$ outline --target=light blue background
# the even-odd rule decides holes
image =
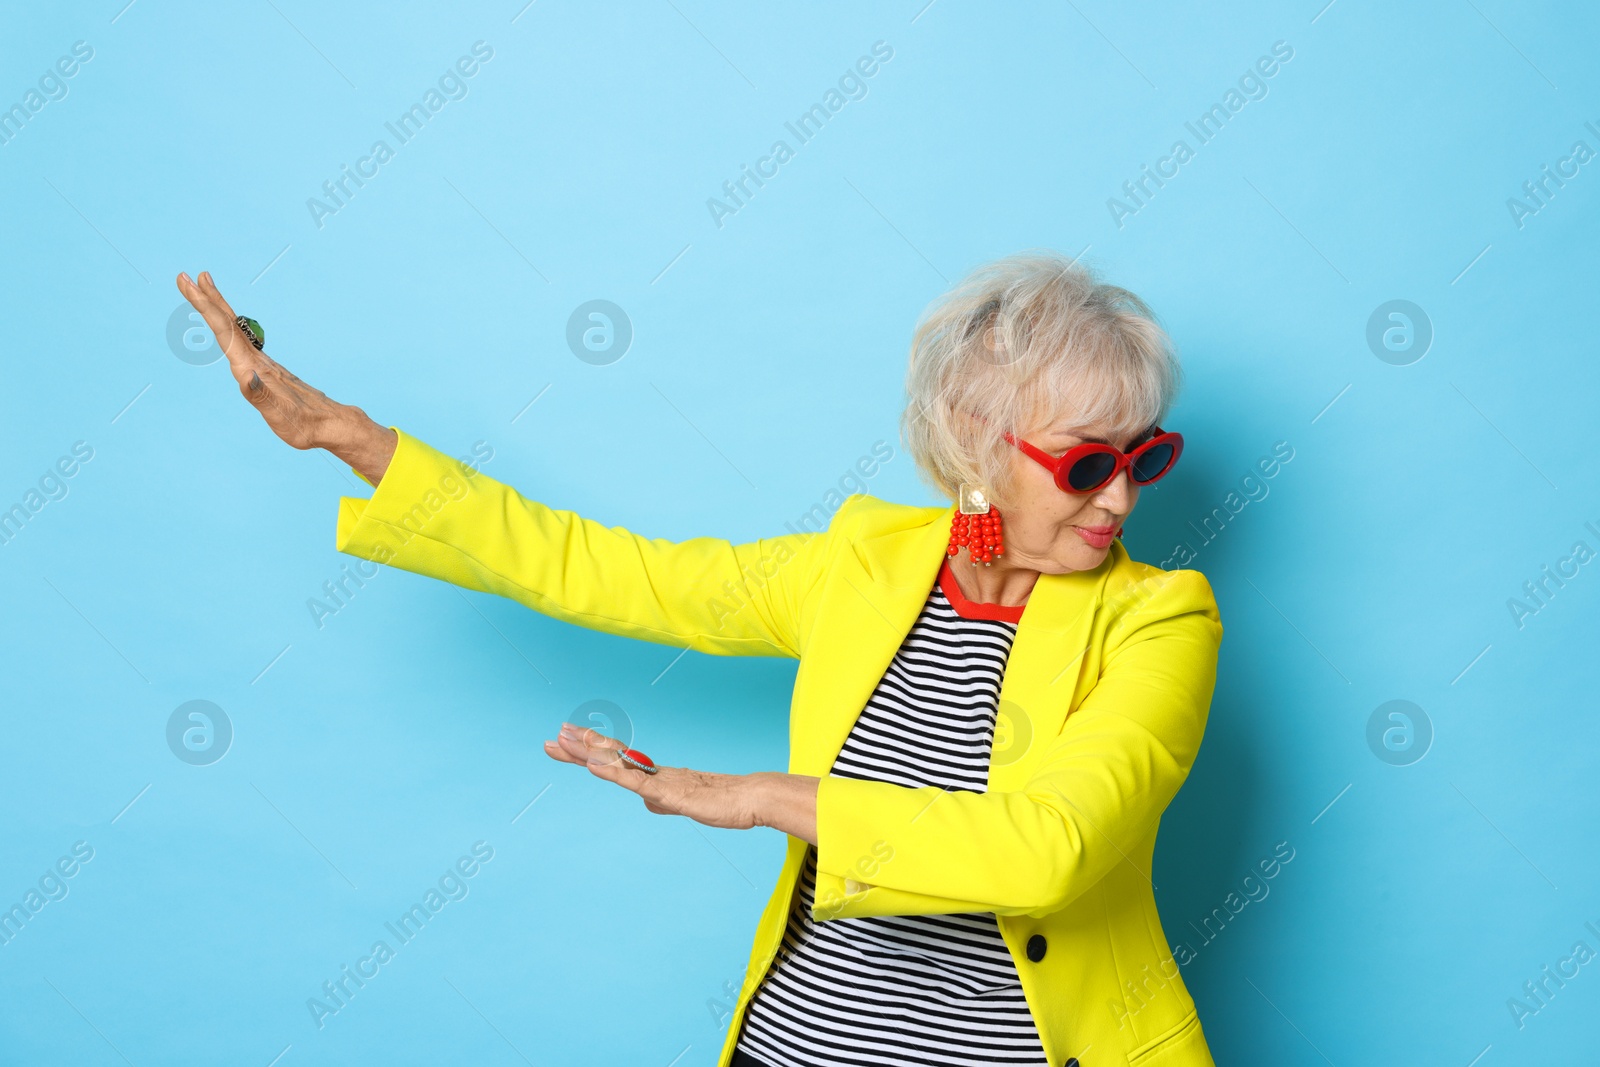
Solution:
[[[812,506],[880,438],[897,450],[868,488],[885,499],[934,503],[896,439],[905,350],[918,311],[971,266],[1034,245],[1077,255],[1149,300],[1178,342],[1189,380],[1172,424],[1189,442],[1180,471],[1145,497],[1126,534],[1134,557],[1159,563],[1279,440],[1295,457],[1193,562],[1215,586],[1226,631],[1210,725],[1196,768],[1165,819],[1154,872],[1166,932],[1199,952],[1183,972],[1221,1064],[1548,1064],[1593,1055],[1600,964],[1589,964],[1519,1029],[1506,1002],[1599,926],[1595,697],[1600,565],[1589,563],[1519,630],[1506,602],[1600,526],[1593,315],[1600,162],[1591,162],[1520,228],[1506,202],[1581,139],[1600,151],[1595,14],[1578,3],[1006,4],[960,2],[760,6],[707,3],[228,4],[112,2],[14,5],[0,39],[0,105],[15,103],[79,39],[95,54],[0,152],[0,307],[5,325],[0,508],[16,503],[80,439],[95,454],[0,552],[7,762],[0,783],[0,903],[9,906],[80,839],[95,855],[0,953],[0,1061],[10,1064],[712,1063],[723,1036],[713,1006],[741,970],[783,847],[775,832],[719,832],[646,813],[635,798],[541,754],[557,723],[591,698],[627,708],[641,746],[666,761],[731,772],[783,767],[792,662],[710,658],[569,628],[508,602],[385,570],[318,630],[306,605],[348,560],[332,549],[338,497],[370,491],[327,454],[291,452],[249,410],[221,361],[196,367],[167,347],[177,271],[210,269],[235,306],[265,323],[271,354],[325,391],[456,455],[492,446],[484,472],[546,502],[653,536],[765,537]],[[305,1004],[479,839],[495,858],[320,1031]],[[895,51],[856,99],[720,229],[705,204],[880,39]],[[321,229],[305,204],[480,39],[494,58]],[[1294,57],[1120,229],[1105,205],[1279,40]],[[166,719],[188,699],[216,701],[236,731],[225,759],[196,768],[167,749]],[[591,366],[566,348],[568,314],[596,297],[624,307],[636,336],[620,362]],[[1393,698],[1419,704],[1436,734],[1420,762],[1392,767],[1367,746],[1368,716]],[[1420,304],[1436,334],[1423,359],[1397,367],[1368,349],[1367,318],[1392,298]],[[1280,841],[1296,856],[1208,945],[1194,929]]]

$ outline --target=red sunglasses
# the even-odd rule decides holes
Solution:
[[[1151,437],[1126,453],[1108,444],[1088,442],[1074,446],[1060,457],[1054,457],[1033,445],[1015,438],[1008,432],[1004,434],[1005,439],[1052,472],[1056,484],[1062,491],[1075,494],[1087,494],[1097,491],[1115,478],[1126,468],[1133,483],[1141,486],[1153,483],[1171,471],[1182,452],[1183,440],[1181,434],[1154,427]]]
[[[1053,456],[1040,448],[1005,434],[1005,438],[1056,477],[1056,488],[1064,493],[1093,493],[1126,469],[1134,485],[1148,485],[1162,479],[1184,453],[1184,434],[1167,434],[1158,426],[1150,429],[1150,438],[1129,453],[1098,442],[1088,442],[1073,446],[1062,456]],[[972,413],[974,419],[987,422],[981,414]]]

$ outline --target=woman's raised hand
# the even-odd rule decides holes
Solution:
[[[241,394],[259,411],[271,430],[294,449],[326,448],[367,477],[374,486],[381,479],[398,441],[393,431],[372,421],[361,409],[331,400],[325,393],[309,385],[253,345],[236,321],[236,314],[205,270],[194,281],[184,272],[177,276],[177,289],[202,316],[221,347]]]
[[[297,450],[323,446],[329,439],[329,430],[343,415],[344,406],[331,400],[321,391],[309,385],[254,346],[235,320],[236,314],[216,286],[208,271],[201,271],[196,282],[181,272],[176,279],[179,290],[202,316],[222,349],[242,395],[256,407],[274,433]]]

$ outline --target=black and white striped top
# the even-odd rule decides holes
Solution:
[[[907,1065],[1017,1064],[1044,1067],[1044,1054],[1011,957],[992,912],[847,918],[815,923],[810,916],[816,877],[816,848],[808,848],[780,953],[750,1003],[736,1048],[770,1067],[901,1067]],[[830,772],[836,776],[977,792],[985,792],[1001,680],[1022,609],[968,602],[951,577],[947,563],[921,612],[842,746]]]

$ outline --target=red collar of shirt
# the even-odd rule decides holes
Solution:
[[[1018,623],[1022,616],[1026,606],[1010,606],[972,601],[963,594],[955,577],[947,557],[940,570],[937,583],[958,616],[965,618]]]

